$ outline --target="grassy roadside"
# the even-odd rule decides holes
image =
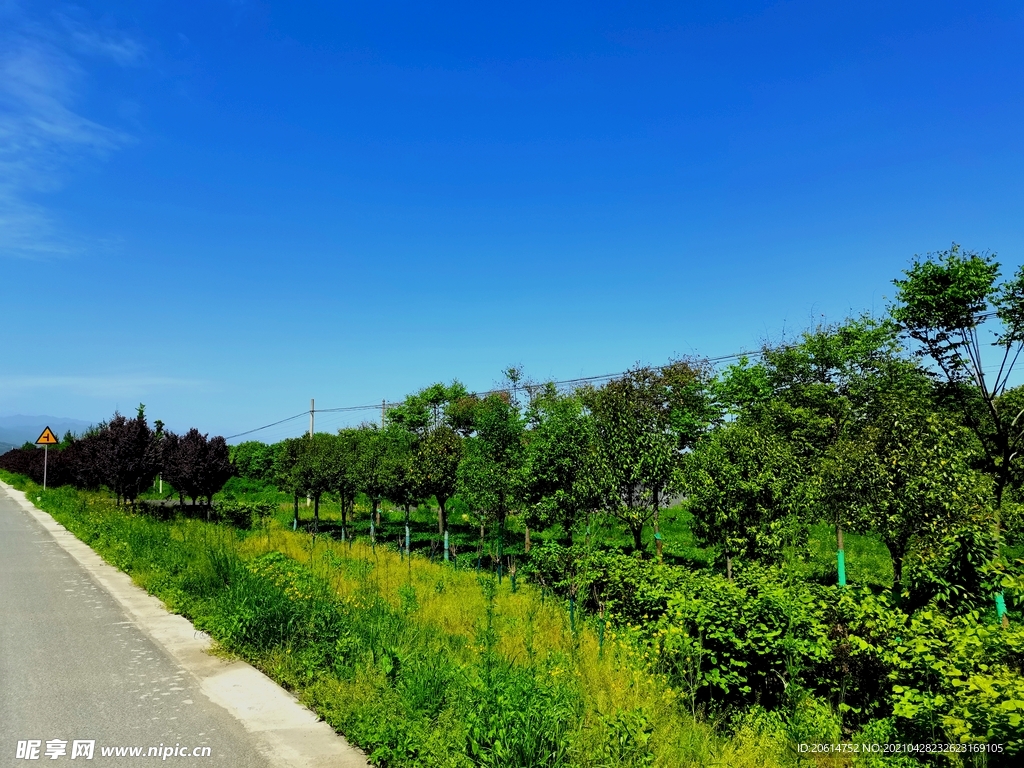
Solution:
[[[294,692],[379,765],[456,766],[783,766],[796,761],[778,732],[747,725],[727,738],[714,724],[692,717],[665,681],[647,671],[629,642],[602,636],[597,626],[572,620],[560,603],[529,587],[495,583],[492,578],[357,543],[341,543],[289,531],[273,520],[266,530],[247,532],[186,518],[163,521],[117,509],[104,495],[63,488],[44,492],[26,479],[0,473],[108,561],[212,635],[225,650],[246,659]]]

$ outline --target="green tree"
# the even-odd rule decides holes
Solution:
[[[1019,411],[1002,407],[1010,376],[1024,344],[1024,265],[1010,279],[1000,282],[1000,266],[993,255],[964,250],[955,242],[949,250],[914,259],[904,278],[893,280],[897,288],[897,302],[889,311],[907,335],[919,344],[918,354],[933,361],[963,419],[981,442],[984,468],[993,479],[995,546],[999,556],[1004,495],[1019,477],[1012,466],[1024,441],[1024,422]],[[993,376],[987,375],[982,340],[988,334],[998,362]],[[1006,622],[1002,592],[996,595],[997,610]],[[989,332],[985,321],[995,317],[997,327]]]
[[[449,384],[437,383],[407,397],[403,402],[387,410],[388,425],[400,426],[414,435],[413,478],[422,496],[434,496],[438,503],[438,531],[443,540],[445,561],[449,558],[447,503],[456,491],[458,464],[463,454],[462,438],[473,432],[473,412],[478,398],[469,394],[464,385],[456,380]]]
[[[293,529],[297,529],[299,521],[299,497],[304,491],[304,481],[298,470],[301,457],[306,444],[302,438],[288,438],[275,445],[275,455],[273,473],[275,484],[279,488],[293,495]]]
[[[802,334],[794,343],[764,348],[761,362],[753,366],[745,361],[728,369],[716,385],[724,406],[740,421],[784,439],[800,467],[791,494],[813,504],[808,512],[835,525],[839,582],[845,584],[845,558],[842,522],[835,507],[822,502],[814,506],[817,473],[827,451],[839,441],[857,433],[874,418],[885,399],[899,393],[903,398],[932,402],[933,385],[922,368],[906,354],[899,341],[899,326],[888,320],[863,316],[835,325],[824,325]]]
[[[266,482],[273,482],[273,477],[275,451],[273,446],[257,441],[246,441],[230,447],[230,458],[239,476]]]
[[[318,530],[320,501],[324,494],[337,488],[339,484],[339,476],[344,466],[340,450],[340,442],[336,435],[325,433],[317,433],[301,437],[302,445],[294,471],[295,486],[299,492],[303,492],[312,498],[314,508],[313,531]]]
[[[410,548],[410,507],[421,499],[422,494],[415,469],[415,448],[417,440],[415,434],[399,424],[391,423],[382,431],[380,438],[384,444],[384,469],[383,473],[385,485],[384,496],[390,501],[404,510],[405,548],[408,555]]]
[[[525,500],[528,505],[527,524],[532,525],[560,525],[571,543],[575,526],[583,515],[596,508],[600,502],[600,490],[595,478],[596,438],[593,421],[580,398],[575,395],[560,395],[550,383],[536,393],[532,400],[529,411],[530,428],[526,445],[525,480]]]
[[[438,504],[438,531],[443,541],[444,559],[449,561],[449,536],[447,504],[457,490],[458,476],[458,468],[464,454],[463,439],[452,427],[446,424],[440,424],[428,432],[425,438],[419,443],[415,455],[414,469],[418,485],[425,496],[434,496]]]
[[[985,510],[984,486],[978,473],[972,468],[971,439],[969,433],[940,413],[928,409],[919,403],[892,396],[869,425],[858,434],[839,441],[830,449],[823,464],[821,484],[823,498],[847,524],[855,529],[874,531],[889,551],[893,563],[894,591],[898,598],[902,594],[905,563],[912,548],[938,544],[946,534]]]
[[[380,503],[388,494],[390,478],[387,457],[388,445],[382,429],[374,424],[363,424],[358,429],[358,458],[357,473],[359,490],[367,496],[371,504],[371,541],[375,543],[376,531],[380,525]]]
[[[798,464],[787,443],[774,434],[761,431],[757,426],[732,422],[714,431],[698,444],[685,460],[680,484],[687,494],[687,507],[693,516],[692,528],[694,535],[704,546],[716,546],[725,558],[727,578],[732,579],[733,558],[743,557],[771,563],[777,561],[787,543],[799,543],[807,536],[799,505],[791,491],[798,474]]]
[[[1024,423],[1014,401],[1004,398],[1014,366],[1024,345],[1024,267],[1019,268],[1012,279],[1000,282],[1000,266],[991,255],[964,250],[954,243],[950,250],[915,258],[904,279],[893,280],[897,290],[897,303],[889,310],[906,335],[919,344],[918,354],[931,360],[947,386],[948,394],[958,405],[965,423],[981,440],[986,471],[993,477],[995,508],[999,512],[1005,491],[1013,485],[1016,476],[1013,465],[1024,438]],[[987,370],[996,372],[993,377],[987,374],[983,350],[987,346],[995,347],[997,364]],[[993,316],[999,326],[991,331],[991,344],[983,343],[988,321]]]
[[[896,391],[927,399],[931,394],[931,385],[923,370],[907,357],[900,343],[898,326],[889,321],[863,316],[835,325],[825,325],[804,333],[797,342],[764,348],[759,366],[738,366],[728,369],[720,388],[728,395],[745,401],[738,411],[740,421],[757,423],[765,430],[774,432],[787,439],[807,475],[813,473],[815,464],[829,447],[873,413],[886,394]]]
[[[444,424],[451,425],[455,415],[453,405],[469,397],[468,391],[459,381],[455,380],[450,384],[436,383],[408,397],[401,403],[390,407],[386,412],[386,421],[390,424],[400,425],[421,439],[434,429]]]
[[[359,491],[360,442],[360,434],[358,429],[347,428],[339,430],[337,438],[337,459],[339,463],[338,470],[335,476],[335,486],[333,490],[338,494],[341,519],[341,532],[343,541],[351,535],[348,529],[348,522],[354,518],[355,501]]]
[[[636,552],[642,550],[642,530],[649,521],[653,526],[658,556],[662,551],[659,514],[683,452],[692,447],[709,426],[720,417],[712,396],[710,370],[704,362],[680,360],[660,368],[638,367],[598,389],[584,390],[580,395],[592,415],[597,445],[595,472],[601,491],[602,507],[609,515],[623,524],[632,535]]]
[[[482,556],[485,523],[490,522],[497,527],[499,580],[502,574],[504,533],[507,517],[519,504],[522,498],[524,420],[507,392],[498,392],[481,399],[474,415],[476,435],[466,441],[465,456],[458,469],[459,492],[480,516],[481,528],[480,558]]]

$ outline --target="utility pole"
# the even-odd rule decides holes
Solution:
[[[381,424],[382,430],[385,426],[385,422],[386,400],[382,398],[381,413]]]
[[[309,434],[311,441],[314,433],[314,417],[315,409],[314,400],[315,399],[311,398],[310,405],[310,421]],[[306,503],[307,509],[311,504],[311,497],[307,494]]]

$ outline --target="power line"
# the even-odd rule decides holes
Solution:
[[[550,382],[553,386],[560,387],[587,384],[614,379],[627,373],[620,372],[561,380]],[[313,413],[341,413],[380,410],[381,404],[348,406],[332,408],[314,409]],[[224,438],[228,440],[255,433],[299,418],[307,415],[311,412],[307,410],[293,416]],[[709,363],[715,363],[733,360],[738,360],[743,357],[760,356],[761,351],[746,351],[704,359]],[[470,396],[483,397],[505,391],[505,387],[483,391],[469,393]],[[663,370],[670,365],[654,366],[654,370]]]
[[[307,410],[293,416],[253,429],[227,437],[225,440],[229,440],[246,435],[288,422],[306,415],[310,412]]]
[[[380,404],[374,404],[321,409],[311,409],[279,421],[225,438],[229,440],[264,430],[304,416],[310,413],[343,413],[365,411],[376,411],[389,404],[385,400]],[[550,382],[554,387],[566,387],[608,381],[624,375],[629,371],[620,372],[584,377],[580,377]],[[746,357],[762,357],[763,350],[737,352],[710,358],[698,358],[710,364],[739,360]],[[979,323],[997,316],[998,312],[993,309],[975,315],[975,319]],[[485,397],[489,395],[507,391],[507,387],[470,393],[470,396]],[[660,366],[652,366],[653,370],[660,371],[670,367],[672,363]],[[789,349],[796,345],[779,346],[773,349]]]

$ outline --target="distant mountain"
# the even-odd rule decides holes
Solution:
[[[2,442],[0,442],[0,455],[7,452],[15,447],[14,445]]]
[[[47,426],[61,439],[67,430],[80,435],[94,423],[86,421],[64,417],[14,415],[0,417],[0,444],[10,444],[17,447],[27,442],[34,442]]]

